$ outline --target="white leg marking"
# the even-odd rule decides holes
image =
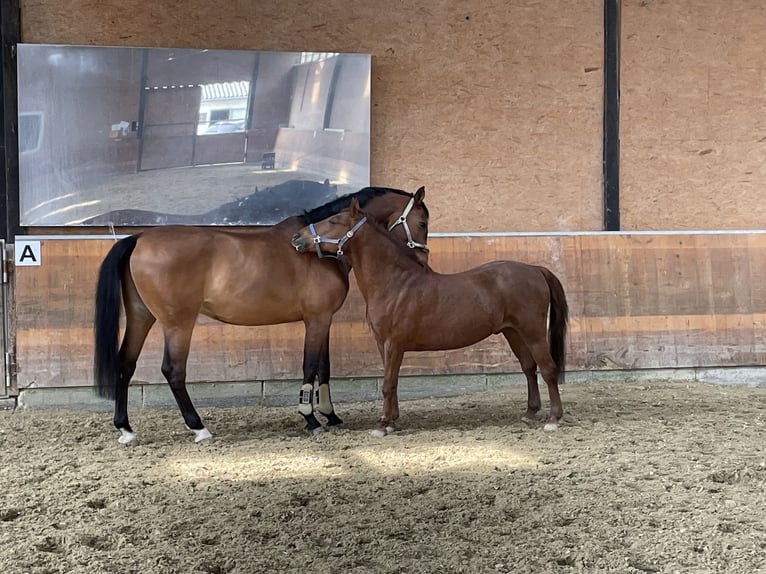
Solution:
[[[128,445],[133,442],[137,440],[136,434],[127,430],[123,428],[120,428],[121,435],[118,439],[119,444]]]
[[[204,440],[208,440],[208,439],[212,440],[213,436],[204,426],[203,428],[198,430],[192,429],[195,435],[194,443],[198,443]]]
[[[385,426],[385,429],[376,428],[370,432],[371,436],[379,438],[384,437],[393,433],[397,430],[393,425]]]
[[[558,423],[554,423],[548,422],[550,423],[546,423],[544,427],[544,431],[554,431],[558,430],[559,426],[559,424]]]

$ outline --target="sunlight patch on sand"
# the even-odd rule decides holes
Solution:
[[[229,480],[233,481],[250,480],[339,478],[372,473],[377,475],[388,476],[405,473],[409,475],[443,473],[481,474],[521,468],[534,468],[538,463],[537,459],[499,444],[484,443],[475,445],[443,445],[403,447],[399,445],[379,445],[348,449],[338,453],[316,454],[294,453],[288,454],[265,452],[261,455],[246,457],[221,455],[195,459],[172,459],[162,470],[163,475],[184,479]]]
[[[263,453],[263,455],[254,457],[238,457],[223,456],[207,459],[170,461],[165,470],[165,475],[173,475],[179,478],[196,479],[228,480],[233,481],[290,478],[321,478],[338,477],[348,475],[348,469],[324,456],[310,455]]]

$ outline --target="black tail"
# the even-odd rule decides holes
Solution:
[[[569,311],[564,289],[558,278],[548,269],[542,268],[543,274],[548,284],[551,298],[549,320],[549,348],[553,360],[559,368],[559,383],[564,383],[566,362],[566,339]]]
[[[119,348],[118,350],[121,284],[122,273],[136,245],[139,235],[132,235],[115,243],[101,264],[96,290],[94,331],[95,339],[94,373],[97,395],[114,401],[116,394],[116,389],[120,376]]]

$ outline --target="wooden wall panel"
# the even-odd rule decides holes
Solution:
[[[383,7],[377,0],[286,0],[279,2],[140,0],[128,3],[109,0],[70,0],[63,3],[20,0],[22,42],[254,50],[323,51],[372,54],[371,184],[413,190],[426,184],[431,200],[432,232],[601,230],[602,27],[603,0],[510,3],[505,0],[416,0]]]
[[[547,266],[559,276],[567,292],[571,315],[568,366],[576,370],[671,368],[675,367],[760,365],[766,362],[766,346],[763,335],[766,324],[766,234],[611,234],[503,236],[452,236],[431,238],[432,266],[440,272],[455,272],[493,259],[514,259]],[[42,266],[16,269],[17,344],[20,388],[92,385],[92,304],[97,268],[112,243],[109,239],[42,239]],[[262,327],[232,327],[202,317],[194,335],[189,366],[189,381],[233,381],[299,379],[304,331],[301,323]],[[331,336],[332,369],[335,377],[380,376],[383,368],[372,336],[364,322],[364,302],[354,285],[345,304],[336,316]],[[407,354],[402,374],[459,374],[517,372],[519,367],[499,335],[464,350]],[[139,363],[136,381],[163,382],[159,369],[163,350],[158,328],[153,329]]]
[[[766,69],[763,64],[763,30],[766,26],[766,4],[758,0],[723,3],[700,0],[626,0],[622,2],[621,89],[621,223],[626,230],[766,229],[766,216],[761,199],[766,169],[766,121],[761,111],[766,105]]]

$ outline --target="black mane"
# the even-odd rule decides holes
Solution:
[[[358,200],[360,207],[364,207],[367,202],[374,197],[392,193],[412,198],[414,194],[398,189],[383,187],[366,187],[354,193],[343,196],[333,200],[323,205],[304,212],[303,216],[307,223],[315,223],[336,214],[343,209],[349,206],[353,197]]]

